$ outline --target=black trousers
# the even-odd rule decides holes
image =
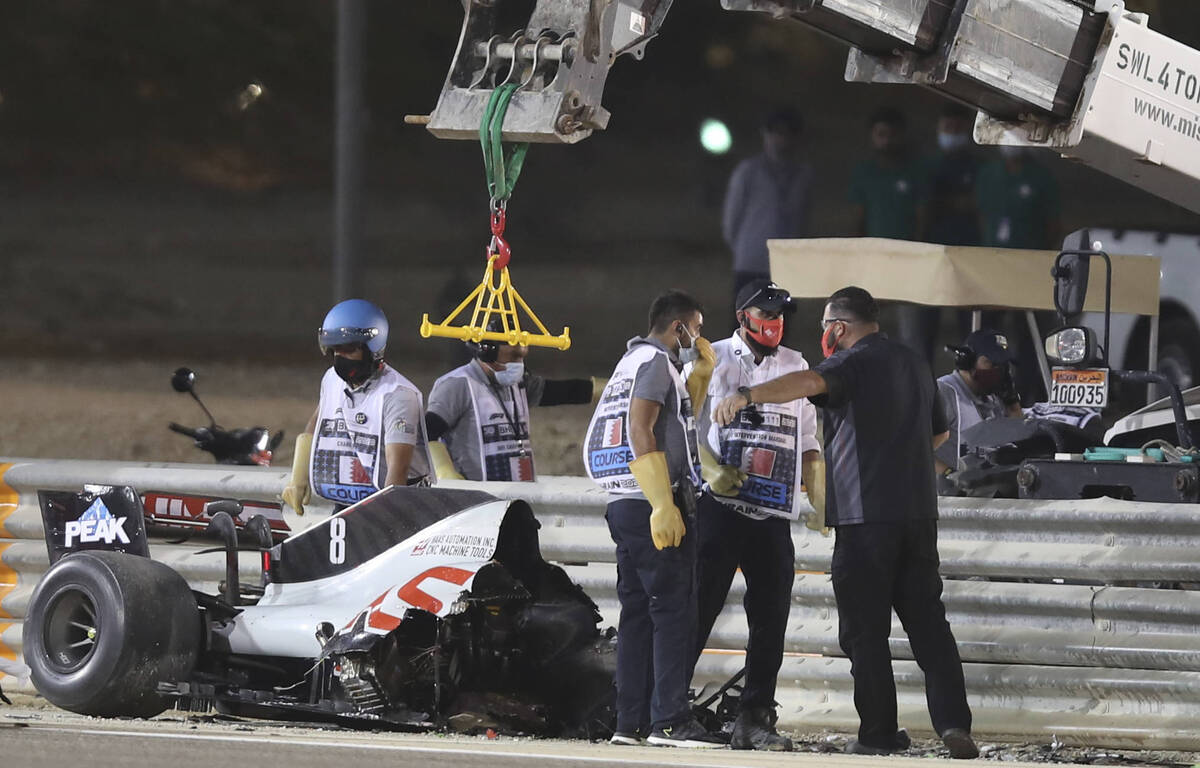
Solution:
[[[621,610],[617,647],[617,731],[629,733],[639,729],[648,735],[647,727],[662,728],[680,724],[691,718],[688,690],[691,670],[690,650],[694,645],[696,620],[695,585],[696,540],[694,516],[682,511],[686,532],[680,546],[657,550],[651,538],[649,525],[650,503],[641,499],[624,499],[608,503],[605,516],[617,551],[617,589]]]
[[[724,607],[735,571],[740,567],[747,586],[743,601],[750,639],[746,649],[746,674],[740,707],[774,707],[777,677],[782,662],[794,577],[794,551],[790,521],[780,518],[753,520],[732,510],[706,492],[699,501],[697,510],[698,544],[698,606],[699,622],[694,660],[698,660],[717,618]]]
[[[951,728],[971,729],[971,722],[960,656],[941,601],[942,583],[938,570],[937,525],[933,518],[897,523],[874,523],[838,526],[832,562],[832,579],[839,616],[839,642],[852,664],[855,705],[860,718],[859,741],[870,746],[892,748],[897,730],[896,692],[888,642],[893,607],[907,633],[915,659],[925,675],[927,705],[935,731],[940,734]]]

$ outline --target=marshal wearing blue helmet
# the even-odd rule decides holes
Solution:
[[[319,349],[333,363],[322,379],[319,402],[304,434],[297,437],[292,477],[281,496],[300,515],[313,492],[341,507],[351,505],[384,487],[424,483],[429,475],[429,462],[424,433],[423,400],[420,390],[383,360],[388,334],[388,322],[383,312],[375,305],[362,299],[351,299],[336,304],[326,316],[318,333]]]

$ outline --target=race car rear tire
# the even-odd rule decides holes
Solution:
[[[52,566],[34,589],[23,630],[23,649],[35,688],[50,702],[64,709],[91,716],[153,717],[171,706],[168,700],[156,693],[159,682],[185,680],[194,669],[201,641],[201,621],[195,600],[184,578],[166,565],[146,558],[117,552],[91,551],[70,554]]]

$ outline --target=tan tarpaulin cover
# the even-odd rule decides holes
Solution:
[[[1049,274],[1057,252],[1047,251],[949,246],[876,238],[768,240],[772,276],[775,282],[799,298],[825,298],[844,286],[857,285],[871,292],[877,299],[902,300],[928,305],[1053,310],[1053,280]],[[1112,309],[1115,313],[1158,315],[1160,268],[1159,258],[1113,254]],[[1091,264],[1087,310],[1104,311],[1104,265],[1098,258]]]

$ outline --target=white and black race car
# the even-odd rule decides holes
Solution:
[[[131,489],[94,488],[90,494],[43,494],[42,503],[52,564],[35,588],[24,626],[24,653],[36,689],[56,706],[87,715],[149,717],[171,708],[275,718],[334,720],[408,729],[488,722],[512,730],[553,735],[603,736],[610,725],[615,642],[612,631],[600,632],[597,606],[561,569],[541,559],[536,518],[525,502],[498,500],[482,492],[394,487],[380,492],[273,547],[266,525],[246,525],[238,545],[236,501],[213,511],[210,531],[224,538],[228,566],[220,595],[193,591],[179,571],[149,558],[138,495]],[[264,564],[262,585],[238,585],[237,549],[261,549]],[[107,534],[118,519],[123,526],[120,537]]]

